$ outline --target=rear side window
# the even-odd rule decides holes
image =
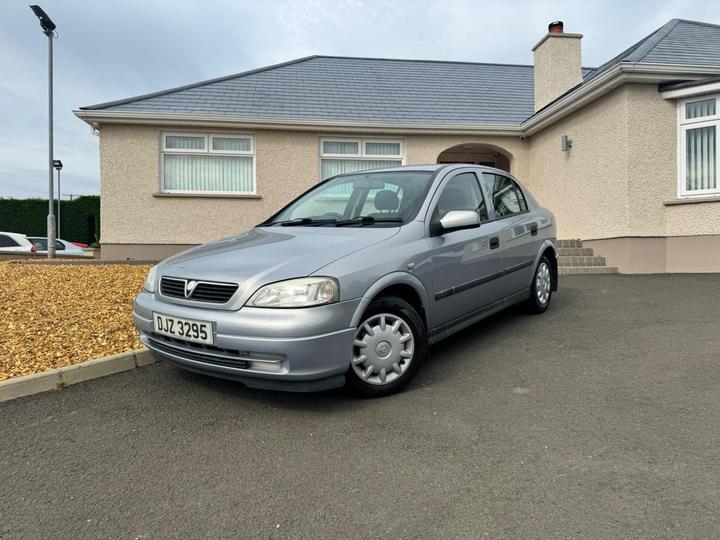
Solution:
[[[436,222],[443,218],[449,211],[473,211],[477,213],[481,222],[488,222],[488,217],[486,205],[475,174],[473,173],[461,173],[450,179],[444,188],[431,218],[431,222]]]
[[[0,248],[5,247],[16,247],[20,245],[15,241],[15,240],[10,237],[6,235],[0,235]]]
[[[508,177],[490,173],[483,173],[483,181],[487,190],[490,194],[495,212],[497,218],[502,218],[525,212],[529,210],[523,194],[517,183]]]

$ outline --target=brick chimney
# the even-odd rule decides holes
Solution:
[[[582,34],[565,33],[563,21],[556,21],[549,24],[547,34],[533,47],[534,59],[534,99],[536,111],[540,109],[582,81],[581,60],[581,42]]]

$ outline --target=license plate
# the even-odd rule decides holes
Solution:
[[[188,341],[209,344],[213,344],[212,322],[199,321],[164,315],[157,313],[153,313],[155,333],[164,335]]]

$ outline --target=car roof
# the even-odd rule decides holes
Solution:
[[[18,237],[26,238],[26,235],[21,233],[17,233],[11,232],[0,231],[0,235],[1,234]]]

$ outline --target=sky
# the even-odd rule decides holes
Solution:
[[[37,0],[57,26],[58,38],[54,41],[55,63],[55,158],[63,160],[62,191],[64,195],[99,194],[98,138],[71,112],[78,107],[137,95],[315,54],[373,57],[532,64],[532,47],[544,34],[550,21],[563,20],[566,31],[582,33],[583,66],[598,66],[675,17],[720,24],[720,12],[707,0],[600,1],[460,0],[252,0]],[[0,0],[0,197],[47,197],[47,40],[26,0]]]

